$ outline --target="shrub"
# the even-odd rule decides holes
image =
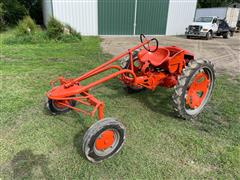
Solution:
[[[64,27],[67,29],[68,29],[70,35],[75,36],[73,37],[77,37],[76,38],[81,40],[81,38],[82,38],[80,33],[79,33],[73,28],[69,25],[68,24]]]
[[[34,21],[28,16],[29,17],[26,17],[22,20],[19,23],[14,34],[14,35],[11,36],[5,39],[4,39],[3,43],[8,44],[16,44],[33,43],[37,43],[54,42],[54,41],[67,43],[78,42],[81,40],[81,34],[79,33],[70,26],[69,25],[63,26],[60,22],[53,18],[52,17],[48,23],[47,30],[47,31],[38,30],[36,25]],[[66,31],[66,33],[63,32]]]
[[[48,20],[47,29],[47,34],[49,38],[54,39],[59,39],[63,34],[64,30],[64,26],[59,21],[52,17],[51,17],[49,21]]]
[[[3,16],[4,20],[9,24],[7,25],[12,25],[17,24],[17,22],[25,16],[28,15],[28,12],[26,8],[17,0],[0,0],[3,4],[3,8],[5,11],[5,12]]]
[[[67,43],[79,42],[81,39],[79,36],[71,35],[73,34],[69,34],[67,35],[65,34],[60,37],[59,41]]]
[[[37,29],[37,26],[30,16],[27,16],[22,19],[24,20],[20,20],[16,29],[16,35],[22,36],[26,35],[30,35],[35,33]]]

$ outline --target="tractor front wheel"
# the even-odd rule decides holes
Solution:
[[[70,108],[63,105],[60,103],[64,103],[74,107],[76,105],[76,101],[72,100],[68,100],[60,101],[56,100],[48,99],[46,103],[46,107],[49,111],[50,113],[54,115],[58,114],[65,113],[71,110]]]
[[[191,60],[185,68],[182,73],[178,78],[178,83],[175,87],[175,90],[173,96],[174,108],[180,117],[184,118],[185,119],[190,119],[195,117],[202,111],[209,100],[211,96],[214,85],[215,78],[215,74],[213,65],[210,61],[202,60]]]
[[[105,159],[112,157],[115,154],[119,152],[122,147],[125,140],[125,128],[122,123],[118,122],[116,119],[112,118],[107,118],[100,120],[93,124],[86,132],[83,138],[83,144],[82,148],[83,152],[88,160],[94,163],[100,162]]]

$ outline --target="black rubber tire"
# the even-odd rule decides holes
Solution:
[[[190,39],[192,37],[190,36],[186,36],[187,39]]]
[[[229,32],[225,32],[223,35],[224,40],[225,39],[228,39],[229,37]]]
[[[123,88],[125,89],[127,93],[131,94],[140,92],[146,89],[145,87],[144,87],[127,86]],[[130,64],[130,60],[129,57],[124,60],[128,63],[125,64],[125,66],[120,66],[124,69],[128,69]],[[133,51],[133,59],[136,58],[137,58],[138,54],[139,51]]]
[[[208,40],[212,39],[212,32],[210,30],[206,35],[206,40]]]
[[[121,123],[114,118],[105,118],[101,120],[100,120],[95,123],[88,129],[84,135],[83,139],[82,150],[84,154],[89,161],[93,163],[97,163],[102,161],[113,156],[114,155],[119,152],[123,145],[125,141],[125,136],[126,132],[125,128],[122,123]],[[119,140],[115,148],[112,152],[104,156],[100,156],[94,152],[94,149],[95,141],[100,134],[107,129],[111,129],[116,130],[119,134]]]
[[[188,64],[183,70],[181,75],[178,78],[178,82],[176,86],[174,88],[174,93],[172,97],[173,101],[174,110],[176,111],[178,117],[180,117],[184,119],[191,119],[196,117],[204,108],[207,103],[210,99],[214,86],[215,78],[215,72],[213,64],[209,61],[205,60],[191,60]],[[191,81],[191,79],[196,75],[194,74],[204,67],[208,72],[211,79],[211,82],[209,90],[205,98],[200,106],[200,108],[195,114],[189,113],[189,112],[186,108],[185,99],[185,95],[187,91],[188,86]]]
[[[46,106],[46,107],[49,111],[50,113],[54,115],[59,114],[65,113],[71,110],[71,109],[67,107],[63,108],[61,108],[61,109],[54,106],[54,101],[51,99],[47,99]],[[72,100],[71,102],[70,100],[70,105],[74,107],[75,105],[76,107],[76,101]]]

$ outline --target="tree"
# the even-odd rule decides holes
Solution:
[[[42,3],[41,5],[42,1],[40,0],[18,0],[19,3],[25,7],[31,17],[35,20],[37,24],[42,24],[43,22],[42,7]]]
[[[28,15],[28,13],[25,7],[22,5],[16,0],[10,0],[12,1],[6,0],[0,0],[0,4],[1,3],[3,4],[2,8],[4,9],[4,12],[3,16],[4,20],[8,25],[12,25],[17,23],[18,21],[19,20],[23,18],[24,16]]]
[[[1,17],[5,22],[8,25],[12,25],[17,24],[18,21],[22,19],[23,19],[24,16],[30,15],[38,24],[42,24],[43,22],[42,8],[41,4],[41,0],[0,0],[0,4],[2,4],[2,10],[3,8],[4,12]]]
[[[240,3],[240,0],[206,0],[208,1],[204,0],[198,0],[198,8],[204,8],[219,7],[223,7],[227,6],[231,3],[237,2]]]
[[[5,22],[3,17],[5,13],[5,10],[3,8],[3,3],[0,3],[0,31],[1,31],[5,30]]]

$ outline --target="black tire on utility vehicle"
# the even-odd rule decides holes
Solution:
[[[65,113],[71,110],[71,108],[64,106],[59,105],[56,100],[48,99],[47,98],[46,107],[50,113],[54,115],[58,114]],[[72,100],[66,102],[64,102],[69,104],[69,105],[74,107],[75,105],[76,107],[76,101]]]
[[[130,94],[140,92],[146,89],[146,88],[142,86],[136,87],[138,86],[127,86],[123,88]],[[121,62],[121,65],[120,66],[124,69],[129,69],[130,62],[130,58],[128,57],[124,58]],[[133,54],[132,53],[133,59],[137,59],[138,57],[138,53],[139,51],[137,50],[132,52],[134,53]]]
[[[208,40],[212,39],[212,32],[210,30],[206,35],[206,40]]]
[[[83,139],[82,150],[88,160],[94,163],[100,162],[103,160],[111,157],[120,151],[125,141],[125,128],[122,123],[121,123],[114,118],[105,118],[101,120],[100,120],[95,123],[88,129],[84,135]]]
[[[223,35],[224,40],[225,39],[228,39],[229,37],[229,32],[225,32]]]
[[[209,61],[205,60],[191,60],[188,64],[183,70],[181,75],[178,78],[178,84],[174,88],[174,93],[172,97],[173,99],[174,109],[177,113],[179,117],[186,119],[190,119],[195,117],[202,111],[209,100],[211,96],[214,85],[215,77],[215,73],[213,64]]]

